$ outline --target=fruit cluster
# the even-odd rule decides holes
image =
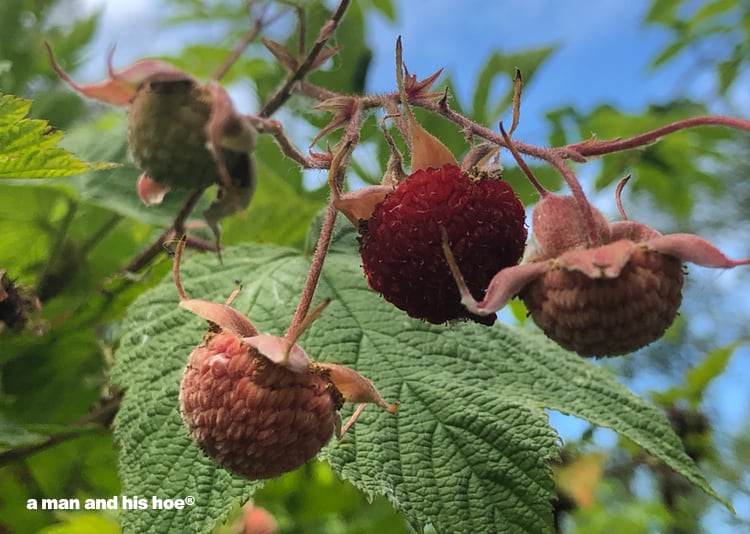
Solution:
[[[489,144],[476,145],[460,164],[447,147],[419,124],[409,106],[414,103],[427,106],[436,96],[428,91],[439,73],[419,82],[402,66],[400,40],[397,47],[398,94],[383,96],[379,104],[394,117],[409,147],[411,168],[408,174],[401,168],[402,157],[384,127],[391,156],[382,184],[344,193],[341,189],[343,171],[357,141],[365,104],[354,96],[335,95],[318,106],[335,114],[321,135],[343,126],[347,127],[335,154],[301,157],[282,136],[279,124],[237,113],[224,89],[214,81],[204,84],[168,63],[148,59],[111,73],[104,83],[77,85],[49,56],[57,73],[85,96],[128,107],[128,144],[131,156],[143,172],[136,185],[140,197],[147,205],[159,203],[170,188],[187,188],[199,194],[210,185],[218,185],[217,199],[204,214],[218,239],[218,219],[248,205],[256,184],[252,157],[257,131],[273,132],[286,154],[306,166],[328,166],[333,198],[296,316],[285,337],[261,335],[249,320],[229,305],[187,298],[180,282],[179,265],[184,239],[177,250],[173,271],[182,306],[209,321],[208,333],[190,355],[180,388],[180,412],[189,432],[201,449],[230,471],[250,479],[270,478],[300,466],[312,458],[335,434],[340,435],[354,423],[366,403],[373,403],[393,414],[399,404],[387,404],[370,381],[348,367],[311,360],[296,341],[308,325],[321,313],[327,302],[307,314],[321,270],[337,209],[357,227],[363,270],[370,287],[408,315],[436,324],[466,319],[491,326],[497,312],[516,296],[522,298],[532,319],[554,342],[583,356],[602,357],[630,353],[660,338],[675,319],[681,302],[685,262],[723,269],[750,263],[750,259],[731,260],[705,240],[689,234],[663,235],[643,224],[629,221],[620,204],[621,185],[616,194],[622,220],[611,223],[588,201],[578,181],[559,154],[548,159],[566,179],[571,195],[552,194],[540,185],[501,126],[502,138],[490,138],[484,129],[482,134]],[[503,147],[509,150],[541,197],[532,212],[532,233],[528,242],[524,206],[498,169],[487,164]],[[338,414],[345,400],[361,404],[343,427]],[[14,294],[0,270],[0,301],[12,302]],[[299,66],[275,44],[271,51],[292,69]],[[519,75],[514,108],[515,127],[520,95]],[[329,50],[317,59],[323,61],[336,51]],[[469,120],[455,120],[467,130]]]

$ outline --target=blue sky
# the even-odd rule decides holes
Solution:
[[[403,35],[405,61],[412,71],[425,76],[442,67],[456,79],[459,98],[468,95],[475,76],[490,53],[496,49],[513,52],[532,47],[555,45],[558,49],[526,89],[524,101],[524,125],[528,141],[543,140],[544,130],[538,119],[544,111],[567,103],[586,110],[602,102],[612,103],[627,111],[638,111],[645,102],[665,100],[685,87],[674,82],[684,65],[654,73],[648,70],[649,61],[669,39],[663,30],[643,27],[641,22],[651,2],[645,0],[504,0],[493,2],[482,0],[457,0],[397,1],[398,22],[394,24],[379,15],[369,19],[368,37],[375,54],[368,81],[372,91],[393,90],[393,52],[395,37]],[[164,10],[160,3],[147,0],[80,0],[87,10],[104,6],[102,25],[83,71],[84,76],[94,79],[103,75],[103,53],[112,42],[117,43],[116,65],[124,65],[137,58],[179,50],[187,40],[196,40],[196,34],[178,30],[158,31]],[[221,29],[211,28],[204,37],[221,37]],[[701,79],[690,79],[693,90],[702,87]]]
[[[413,73],[424,76],[443,66],[456,82],[459,97],[466,98],[482,65],[493,50],[514,52],[533,47],[555,45],[557,50],[524,90],[522,121],[516,136],[526,141],[545,144],[547,130],[543,115],[545,111],[564,105],[572,105],[583,112],[603,103],[610,103],[625,111],[639,113],[648,103],[658,103],[686,93],[699,96],[711,88],[713,81],[708,75],[689,71],[690,65],[683,61],[656,72],[649,69],[649,63],[669,41],[669,36],[663,29],[643,27],[642,22],[651,0],[428,0],[396,0],[398,15],[397,25],[379,16],[368,19],[368,39],[374,51],[374,59],[368,79],[369,91],[391,91],[394,87],[393,50],[396,36],[403,36],[405,62]],[[93,80],[104,77],[104,58],[108,45],[117,43],[116,65],[124,65],[140,57],[164,54],[179,50],[190,40],[221,38],[220,30],[211,27],[203,37],[177,30],[160,31],[159,22],[163,7],[151,0],[81,0],[88,9],[104,5],[102,28],[88,54],[89,60],[82,70],[82,79]],[[724,411],[723,422],[728,429],[745,423],[748,404],[746,363],[749,353],[746,348],[733,359],[730,370],[714,388],[718,406]],[[714,282],[726,281],[730,274],[711,271],[707,278]],[[750,516],[747,503],[735,503],[741,515]],[[576,426],[555,417],[552,423],[571,428]],[[738,98],[747,102],[747,95],[738,94]],[[646,383],[644,389],[659,385]]]

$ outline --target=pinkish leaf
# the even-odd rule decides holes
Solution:
[[[137,185],[137,191],[140,198],[146,206],[152,206],[161,204],[165,195],[171,188],[157,182],[144,173],[138,178]]]
[[[294,372],[300,373],[305,371],[310,366],[310,359],[304,350],[297,343],[288,348],[288,341],[284,338],[276,336],[266,335],[257,335],[244,338],[243,341],[257,349],[262,355],[274,363],[284,367]]]
[[[550,260],[568,271],[579,271],[593,279],[600,278],[616,278],[630,260],[635,249],[638,245],[629,239],[622,239],[613,243],[590,249],[575,249],[567,251],[554,260]]]
[[[191,76],[170,64],[163,61],[150,59],[138,61],[118,71],[113,70],[111,64],[111,52],[108,58],[108,70],[110,77],[105,81],[87,84],[78,84],[58,65],[49,45],[45,43],[51,65],[57,74],[76,91],[87,97],[118,106],[127,106],[134,96],[139,85],[155,76],[163,76],[184,79],[192,79]]]
[[[611,239],[613,240],[624,239],[628,239],[638,243],[643,242],[661,235],[659,232],[641,223],[627,220],[623,221],[618,221],[610,224]]]
[[[180,301],[180,306],[192,312],[206,320],[216,324],[224,330],[243,337],[247,337],[258,336],[258,332],[250,320],[239,312],[229,306],[198,299],[184,299]]]
[[[733,260],[727,257],[709,242],[693,234],[677,233],[652,238],[646,243],[649,249],[672,256],[684,261],[707,267],[718,268],[730,268],[750,264],[750,258],[739,260]]]
[[[474,299],[467,287],[460,289],[462,303],[470,312],[480,315],[488,315],[501,309],[527,285],[547,271],[549,267],[549,261],[540,261],[502,269],[493,277],[483,300],[478,302]]]

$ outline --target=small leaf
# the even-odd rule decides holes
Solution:
[[[10,447],[16,447],[34,444],[43,440],[45,436],[36,432],[30,431],[9,421],[0,420],[0,450]]]
[[[113,164],[91,164],[80,160],[64,149],[57,145],[64,135],[50,127],[46,121],[25,118],[31,105],[31,101],[0,93],[0,178],[55,178],[74,175],[93,170],[111,168]]]
[[[513,54],[508,54],[496,52],[489,57],[478,77],[473,97],[472,112],[472,118],[483,124],[489,124],[496,121],[500,115],[511,103],[513,96],[512,80],[517,68],[521,70],[525,80],[531,80],[534,73],[555,49],[551,47],[544,47]],[[498,98],[492,95],[491,90],[494,83],[499,79],[508,79],[508,88]],[[490,107],[491,96],[493,103]]]
[[[685,383],[679,386],[671,388],[664,392],[657,392],[652,395],[655,400],[665,406],[671,405],[683,400],[688,401],[692,406],[697,408],[702,403],[704,392],[715,379],[722,374],[738,347],[743,343],[741,339],[731,344],[714,350],[706,354],[702,361],[688,371],[685,376]]]

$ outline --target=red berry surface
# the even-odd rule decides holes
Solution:
[[[488,325],[494,323],[495,315],[483,316],[471,314],[461,305],[459,294],[446,262],[441,245],[441,225],[447,232],[450,246],[468,286],[475,298],[482,299],[492,277],[501,269],[517,264],[523,252],[527,234],[524,208],[508,183],[486,173],[468,174],[454,165],[446,165],[441,168],[428,168],[413,173],[378,205],[369,219],[362,224],[360,242],[363,267],[371,288],[381,293],[385,299],[414,317],[438,324],[457,319],[467,318]]]

